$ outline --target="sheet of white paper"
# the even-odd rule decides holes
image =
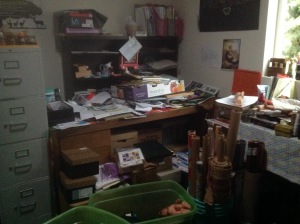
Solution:
[[[91,110],[91,111],[96,119],[100,119],[116,115],[127,113],[132,113],[133,109],[125,105],[115,104],[117,105],[109,105],[112,107],[108,107],[97,110]]]
[[[129,37],[129,39],[119,50],[124,57],[129,61],[130,61],[133,57],[142,47],[142,46],[135,37]]]
[[[201,67],[205,67],[220,68],[221,64],[221,57],[218,49],[217,48],[209,47],[201,47],[200,52],[200,65]]]
[[[257,96],[244,96],[243,103],[241,106],[236,104],[235,101],[235,97],[234,95],[230,95],[230,96],[224,98],[218,99],[215,101],[218,103],[229,106],[240,108],[244,108],[250,106],[255,103],[257,102],[258,98]]]

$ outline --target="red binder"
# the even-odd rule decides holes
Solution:
[[[244,91],[244,95],[247,96],[256,96],[258,95],[258,91],[257,86],[258,85],[261,83],[261,73],[256,71],[245,70],[239,69],[235,69],[234,72],[234,76],[233,81],[232,88],[231,92],[234,94],[238,92]]]

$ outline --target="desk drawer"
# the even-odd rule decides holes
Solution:
[[[0,191],[0,202],[2,206],[0,207],[1,211],[1,223],[9,224],[18,223],[26,223],[26,221],[30,221],[32,219],[51,212],[50,190],[50,186],[49,179],[45,178],[38,181],[32,182],[22,185],[17,186],[13,188],[9,188],[5,190]]]
[[[47,124],[47,120],[46,105],[44,97],[33,97],[35,98],[20,99],[18,100],[0,101],[0,129],[1,133],[0,138],[0,144],[5,144],[30,139],[39,138],[47,136],[48,127]]]
[[[111,137],[110,130],[102,130],[104,131],[90,132],[92,133],[81,134],[73,136],[65,137],[60,139],[60,147],[61,151],[66,150],[85,147],[92,149],[99,154],[99,163],[102,164],[107,162],[111,162],[111,152],[110,154],[111,146]]]
[[[10,144],[2,145],[0,147],[0,155],[1,153],[0,162],[0,167],[2,178],[0,182],[0,189],[9,186],[24,182],[33,179],[44,177],[49,175],[48,168],[47,141],[46,137],[42,139],[39,139]]]
[[[0,99],[12,98],[17,97],[23,97],[36,95],[40,95],[44,93],[43,86],[41,71],[41,65],[39,53],[36,48],[36,51],[26,52],[16,52],[15,50],[7,51],[9,50],[0,51],[1,55],[0,64]]]

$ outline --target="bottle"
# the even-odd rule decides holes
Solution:
[[[260,167],[259,163],[258,154],[259,147],[259,143],[258,141],[250,140],[252,141],[248,141],[248,148],[247,152],[246,167],[247,171],[253,173],[258,173],[259,171],[259,167]]]
[[[57,88],[55,89],[54,90],[55,101],[61,101],[60,91],[61,90]]]

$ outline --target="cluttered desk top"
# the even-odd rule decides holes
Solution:
[[[93,118],[88,120],[76,119],[74,121],[63,123],[57,124],[51,127],[50,131],[55,134],[61,136],[66,136],[74,134],[90,132],[91,131],[96,131],[109,129],[123,127],[143,123],[155,121],[187,115],[192,114],[199,113],[200,110],[213,110],[215,103],[215,98],[212,94],[211,96],[206,96],[199,101],[195,103],[191,104],[189,103],[183,106],[175,108],[164,107],[160,108],[153,108],[145,113],[136,112],[131,106],[131,108],[126,106],[126,110],[131,110],[124,113],[117,114],[113,114],[110,116],[103,117],[99,116],[98,119]],[[117,104],[117,106],[125,106],[125,104]]]

